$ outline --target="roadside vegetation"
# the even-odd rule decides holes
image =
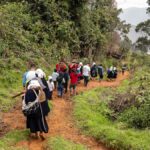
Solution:
[[[28,150],[28,149],[27,147],[23,147],[23,146],[19,148],[19,146],[17,149],[16,144],[20,141],[27,140],[28,138],[28,134],[30,133],[26,130],[22,130],[18,131],[12,131],[7,134],[2,138],[0,140],[0,149],[3,150]]]
[[[87,150],[87,148],[85,146],[78,144],[73,143],[73,142],[63,138],[64,137],[52,137],[54,138],[49,138],[46,145],[45,144],[45,149],[48,150],[52,150],[50,149],[55,150],[61,150],[59,149],[64,150]]]
[[[150,84],[149,69],[148,69],[150,65],[149,56],[143,55],[144,59],[140,59],[139,55],[135,54],[134,55],[131,68],[134,68],[129,80],[125,80],[119,87],[115,88],[101,88],[95,89],[91,91],[86,92],[74,98],[75,107],[74,110],[74,115],[76,119],[77,126],[86,134],[92,136],[96,139],[105,143],[107,146],[115,149],[126,150],[130,149],[135,150],[149,150],[150,148],[149,142],[150,130],[149,131],[150,125],[149,119],[150,113],[149,114],[150,104],[150,89],[148,85]],[[135,59],[139,60],[137,65]]]

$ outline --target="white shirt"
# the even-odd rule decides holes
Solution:
[[[51,91],[55,90],[54,89],[54,83],[52,82],[47,81],[50,92]]]
[[[53,72],[52,75],[52,80],[55,81],[58,79],[56,78],[60,75],[56,72]]]
[[[83,66],[83,76],[90,76],[90,67],[88,65],[84,65],[86,66]]]

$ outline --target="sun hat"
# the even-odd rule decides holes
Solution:
[[[52,76],[48,76],[48,80],[52,80]]]
[[[35,72],[37,76],[37,77],[41,78],[46,77],[46,75],[42,69],[38,68]]]

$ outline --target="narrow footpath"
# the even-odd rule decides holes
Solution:
[[[97,142],[94,138],[83,135],[80,130],[76,128],[74,120],[72,113],[73,113],[73,103],[70,98],[69,95],[65,95],[62,99],[56,97],[56,92],[54,92],[54,94],[52,102],[53,107],[47,119],[48,119],[49,129],[49,133],[45,135],[47,139],[49,137],[61,136],[76,143],[82,144],[89,148],[91,150],[109,150],[101,143]],[[3,116],[3,122],[8,126],[9,130],[20,129],[25,129],[25,118],[22,113],[21,110],[21,102],[19,103],[17,107],[10,112],[8,113],[4,113]],[[124,75],[120,74],[119,74],[117,79],[113,81],[104,81],[100,82],[96,81],[90,81],[88,86],[86,89],[83,85],[83,83],[80,83],[77,87],[77,93],[79,93],[98,87],[115,87],[120,85],[121,81],[127,78],[128,78],[129,74],[127,71]],[[23,141],[19,142],[16,146],[19,147],[26,146],[31,150],[43,150],[43,148],[45,141],[37,140],[33,140],[29,139],[28,141]]]

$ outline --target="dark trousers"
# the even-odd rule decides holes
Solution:
[[[87,85],[89,81],[89,76],[84,76],[84,86],[88,86]]]
[[[99,74],[99,81],[103,79],[103,74]]]
[[[68,82],[67,80],[64,84],[64,92],[67,93],[68,91]]]
[[[50,99],[48,100],[52,100],[53,91],[50,91]]]
[[[57,91],[58,89],[58,96],[61,97],[63,96],[63,87],[64,89],[63,84],[58,84]]]

